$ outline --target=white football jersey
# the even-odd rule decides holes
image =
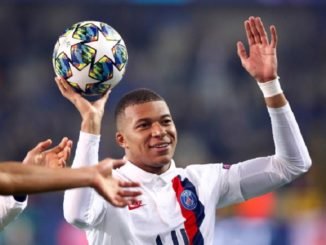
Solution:
[[[213,245],[216,208],[243,201],[249,198],[269,192],[282,185],[292,180],[309,169],[311,161],[290,107],[288,105],[282,108],[269,110],[272,121],[273,133],[276,149],[276,155],[253,159],[235,164],[208,164],[190,165],[185,168],[177,168],[172,160],[169,170],[160,175],[153,174],[146,172],[129,162],[121,168],[114,171],[114,176],[122,179],[140,182],[142,194],[137,201],[125,208],[115,208],[108,203],[93,190],[89,188],[83,188],[66,191],[64,199],[64,214],[67,221],[85,230],[90,245],[109,245],[124,244],[137,245],[190,244],[199,245],[204,244]],[[81,132],[73,167],[83,166],[87,163],[94,164],[98,162],[99,136]]]

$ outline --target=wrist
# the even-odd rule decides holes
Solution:
[[[82,120],[81,126],[81,130],[84,132],[92,134],[100,134],[101,126],[101,119],[97,119],[92,117],[93,118],[86,118]]]
[[[90,185],[92,188],[97,189],[95,188],[99,185],[100,177],[100,171],[99,173],[98,165],[97,165],[90,167],[91,175],[90,173],[91,178]]]
[[[261,90],[265,98],[267,98],[275,96],[283,93],[283,91],[280,84],[278,75],[275,79],[265,82],[261,82],[257,81],[257,83]]]

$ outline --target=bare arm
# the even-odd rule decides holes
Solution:
[[[105,159],[96,166],[77,168],[76,169],[66,168],[55,169],[51,168],[46,168],[38,166],[32,166],[22,165],[18,162],[7,162],[0,164],[0,195],[24,194],[28,193],[28,194],[63,190],[82,187],[92,187],[108,201],[116,206],[126,206],[128,198],[132,198],[137,196],[141,193],[138,191],[130,191],[123,189],[130,187],[137,187],[139,184],[120,181],[112,178],[112,168],[122,166],[124,162],[114,163],[112,159]]]
[[[124,162],[107,159],[94,166],[71,169],[72,168],[64,168],[66,161],[69,157],[71,152],[72,142],[65,137],[58,145],[50,149],[48,149],[52,142],[50,139],[39,143],[38,145],[28,152],[23,162],[5,162],[0,164],[0,195],[11,195],[28,194],[63,190],[84,187],[92,187],[109,202],[113,205],[118,206],[123,206],[127,205],[127,199],[138,195],[139,191],[125,191],[124,188],[139,186],[137,183],[128,183],[112,178],[112,168],[123,166]]]
[[[40,193],[40,192],[57,191],[66,189],[93,185],[95,173],[94,169],[68,169],[70,168],[62,169],[47,168],[39,166],[29,166],[20,164],[20,162],[5,162],[0,165],[0,194],[2,195],[23,194]]]

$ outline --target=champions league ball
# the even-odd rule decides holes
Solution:
[[[64,32],[59,38],[55,45],[52,61],[56,75],[64,78],[77,92],[87,96],[101,95],[118,84],[124,75],[128,59],[128,53],[124,42],[118,32],[106,23],[95,21],[83,21],[75,24]]]

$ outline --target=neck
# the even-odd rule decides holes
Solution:
[[[144,171],[150,173],[159,175],[164,173],[165,172],[169,169],[171,165],[171,161],[167,163],[156,163],[150,164],[138,163],[137,161],[133,161],[129,160],[129,162],[130,162]]]

